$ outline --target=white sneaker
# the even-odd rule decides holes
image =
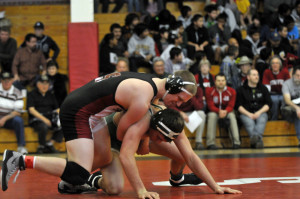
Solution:
[[[17,149],[18,152],[22,154],[28,154],[28,152],[26,148],[22,146],[19,146]]]

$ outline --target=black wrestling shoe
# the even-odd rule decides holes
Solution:
[[[58,189],[59,193],[64,194],[83,194],[96,193],[97,191],[98,190],[94,187],[92,187],[86,183],[82,185],[73,185],[66,182],[62,180],[58,185]]]
[[[98,181],[102,178],[102,174],[101,171],[98,171],[94,173],[90,175],[90,176],[87,183],[92,187],[94,187],[98,189],[100,189],[99,184],[98,186]]]
[[[170,177],[169,181],[172,186],[178,186],[188,184],[196,185],[201,183],[204,182],[193,173],[188,173],[190,174],[183,174],[182,178],[181,179],[176,181],[171,178]]]

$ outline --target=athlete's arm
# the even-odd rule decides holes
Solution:
[[[185,160],[190,169],[201,179],[216,193],[220,194],[229,193],[241,193],[240,191],[232,189],[225,187],[221,187],[217,184],[208,170],[201,160],[195,153],[192,148],[189,141],[186,136],[184,132],[182,132],[174,141],[174,142]]]
[[[127,111],[120,120],[117,130],[117,139],[122,140],[128,128],[133,124],[143,118],[143,117],[147,112],[150,106],[150,102],[153,97],[153,90],[152,86],[148,83],[144,81],[136,80],[129,80],[121,83],[117,90],[115,99],[117,103],[123,106]]]
[[[148,136],[140,140],[140,142],[138,148],[136,152],[137,154],[142,155],[149,154],[149,149],[150,151],[149,147],[149,143],[150,139]]]
[[[145,187],[140,177],[138,169],[136,163],[135,156],[134,156],[138,148],[141,139],[143,135],[148,130],[149,126],[150,117],[147,113],[141,120],[134,124],[130,126],[125,135],[122,144],[120,152],[120,160],[126,175],[139,198],[159,198],[159,194],[152,192],[148,192]]]

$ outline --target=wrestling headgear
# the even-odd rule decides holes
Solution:
[[[183,81],[181,77],[172,75],[170,75],[167,79],[166,83],[165,88],[167,91],[164,96],[163,99],[168,93],[172,94],[176,94],[182,92],[182,91],[185,92],[190,95],[193,96],[193,94],[188,91],[183,87],[186,85],[195,85],[195,83],[186,81]]]
[[[158,130],[160,132],[165,136],[168,142],[170,142],[172,141],[179,136],[183,129],[184,128],[184,124],[183,119],[178,111],[176,111],[172,109],[165,109],[159,111],[151,117],[150,125],[152,129]],[[164,112],[169,112],[171,113],[166,113],[173,117],[174,115],[174,121],[170,121],[172,119],[168,118],[168,119],[164,116]],[[168,125],[170,126],[170,123],[174,123],[172,125],[173,130],[172,130],[167,126],[166,122],[169,123]],[[168,120],[170,120],[169,121],[165,121]],[[179,120],[180,118],[180,122]]]

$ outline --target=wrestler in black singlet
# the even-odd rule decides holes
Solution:
[[[75,90],[69,94],[61,106],[60,113],[60,118],[65,139],[67,141],[79,138],[88,138],[92,139],[92,135],[89,124],[89,116],[102,112],[104,117],[112,112],[105,114],[105,110],[112,109],[116,111],[124,110],[122,106],[116,103],[115,98],[115,93],[119,84],[124,80],[131,78],[142,80],[148,82],[153,88],[154,95],[153,98],[157,95],[157,88],[155,84],[152,79],[154,76],[150,74],[146,74],[129,72],[124,72],[120,73],[112,73],[95,79],[83,86]],[[149,104],[151,103],[149,100]]]

